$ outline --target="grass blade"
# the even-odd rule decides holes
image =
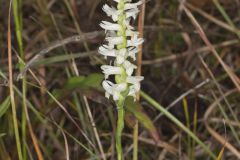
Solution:
[[[8,18],[8,52],[8,64],[9,82],[9,87],[10,95],[12,110],[13,121],[14,131],[16,143],[18,155],[19,160],[23,160],[22,157],[22,151],[20,138],[19,133],[17,117],[15,100],[14,96],[13,81],[13,75],[12,58],[12,53],[11,48],[12,50],[11,41],[11,17],[10,19],[11,11],[11,7],[12,1],[10,1],[10,4]]]
[[[214,159],[216,159],[216,155],[201,141],[198,137],[181,122],[168,111],[157,102],[148,95],[142,91],[140,93],[142,97],[154,107],[161,112],[174,123],[186,133],[194,140]]]
[[[10,105],[10,96],[8,96],[3,102],[0,106],[0,118],[5,114],[8,109]]]

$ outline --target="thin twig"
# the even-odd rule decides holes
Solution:
[[[134,121],[136,122],[134,126],[133,133],[133,160],[138,160],[138,133],[139,125],[138,120]],[[146,5],[144,2],[141,6],[139,17],[138,24],[139,38],[143,38],[144,23],[145,13],[145,9]],[[137,67],[136,74],[137,76],[141,76],[141,72],[142,58],[143,48],[143,44],[139,45],[139,51],[137,57]],[[138,93],[137,95],[137,99],[139,102],[140,98],[140,93]]]
[[[158,58],[151,60],[144,60],[142,63],[142,65],[149,65],[160,64],[166,62],[175,61],[175,60],[183,58],[191,54],[194,55],[198,53],[205,53],[211,51],[209,47],[208,46],[204,46],[204,47],[197,48],[193,50],[184,52],[183,53],[179,53],[164,57],[160,58]],[[225,47],[233,45],[236,45],[240,43],[239,39],[234,39],[232,40],[228,40],[218,44],[214,45],[212,45],[216,48]]]

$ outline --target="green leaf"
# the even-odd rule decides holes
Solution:
[[[94,73],[89,75],[88,75],[83,82],[85,86],[87,86],[93,88],[99,89],[101,86],[101,84],[103,80],[104,79],[103,74],[100,74]]]
[[[10,96],[9,96],[2,102],[4,103],[0,104],[0,118],[5,114],[8,109],[10,105]]]
[[[86,76],[77,76],[69,78],[67,82],[65,84],[63,88],[59,89],[55,89],[51,92],[54,96],[54,97],[58,98],[62,97],[63,98],[67,96],[73,92],[73,90],[79,90],[81,93],[86,94],[92,98],[97,100],[98,101],[102,101],[103,98],[95,95],[99,95],[99,92],[103,90],[101,84],[104,78],[102,74],[94,73],[93,73]],[[54,101],[50,101],[51,103]],[[104,101],[105,103],[105,100]]]
[[[76,77],[71,77],[67,82],[65,86],[67,89],[73,89],[79,87],[85,79],[85,76],[78,76]]]
[[[91,74],[87,76],[83,76],[71,77],[67,82],[65,86],[68,89],[73,89],[77,88],[84,89],[88,89],[92,88],[99,89],[101,88],[101,82],[102,82],[104,78],[102,74],[92,73],[94,74]]]
[[[144,111],[140,104],[136,101],[134,101],[133,97],[127,97],[125,101],[125,106],[127,111],[133,114],[142,125],[149,131],[151,135],[154,139],[155,141],[159,141],[159,135],[156,128],[153,123],[151,119],[149,117]]]

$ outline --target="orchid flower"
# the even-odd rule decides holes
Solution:
[[[106,36],[106,43],[99,47],[99,52],[105,58],[109,57],[114,58],[114,63],[111,65],[106,65],[100,66],[105,76],[105,79],[102,83],[103,87],[105,91],[105,97],[108,98],[112,97],[116,104],[118,109],[118,117],[116,133],[116,138],[117,160],[123,160],[122,148],[121,139],[122,131],[124,127],[124,116],[125,112],[124,107],[125,100],[128,96],[132,96],[136,100],[136,95],[140,89],[140,82],[145,78],[141,76],[133,76],[134,70],[138,67],[132,62],[136,60],[136,55],[139,51],[138,47],[142,44],[144,40],[142,38],[138,38],[139,33],[130,25],[131,21],[136,19],[137,15],[139,12],[138,6],[144,2],[140,1],[132,4],[132,0],[112,0],[117,3],[116,7],[105,4],[102,9],[108,16],[112,18],[113,22],[103,21],[99,25],[105,30]],[[109,78],[110,75],[115,77],[115,82],[110,81]]]

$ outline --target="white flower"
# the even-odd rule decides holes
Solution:
[[[130,18],[133,17],[131,18],[136,19],[137,15],[139,11],[137,8],[133,8],[135,9],[131,9],[126,12],[126,18]]]
[[[136,70],[137,66],[133,64],[126,60],[123,64],[123,66],[125,69],[128,76],[131,76],[135,68]]]
[[[98,52],[103,55],[104,55],[106,59],[107,56],[113,57],[116,57],[116,52],[118,52],[114,49],[109,48],[109,46],[105,45],[101,46],[100,45]]]
[[[140,45],[144,42],[143,38],[138,38],[137,35],[135,35],[130,39],[132,40],[128,40],[127,43],[128,47],[132,46],[136,47]]]
[[[139,2],[133,3],[126,3],[124,7],[125,10],[134,9],[138,9],[136,8],[144,2],[140,1]],[[129,2],[131,2],[130,0]]]
[[[112,17],[112,18],[115,23],[118,19],[118,17],[120,13],[115,7],[111,7],[106,4],[105,4],[102,9],[103,9],[103,10],[107,15]]]
[[[118,3],[122,0],[112,0]],[[131,2],[131,0],[126,0],[126,2]]]
[[[130,23],[130,19],[126,19],[124,22],[125,26],[126,24],[127,30],[133,30],[135,28],[131,26]]]
[[[111,31],[115,31],[120,30],[121,26],[118,24],[113,23],[105,21],[102,21],[100,24],[100,25],[103,29]]]
[[[101,68],[102,69],[104,74],[105,74],[105,78],[108,78],[110,74],[111,75],[118,75],[122,74],[122,69],[120,67],[107,65],[102,65]]]
[[[122,0],[112,0],[118,3]],[[131,2],[133,0],[125,0],[125,2]]]
[[[139,32],[127,29],[126,32],[126,36],[133,37],[134,36],[138,36]]]
[[[101,47],[100,45],[98,52],[103,55],[104,55],[106,59],[107,56],[112,57],[116,57],[116,63],[118,64],[122,64],[125,60],[127,56],[127,49],[125,48],[118,50],[109,48],[107,45],[102,45]]]
[[[136,47],[129,47],[128,50],[128,56],[131,57],[135,62],[136,58],[136,55],[139,51],[140,50]]]
[[[106,37],[107,42],[108,40],[109,45],[117,45],[123,43],[124,39],[123,37]]]
[[[127,83],[133,84],[129,87],[129,91],[128,96],[133,96],[136,101],[136,93],[139,92],[140,88],[140,81],[141,81],[145,78],[142,76],[131,76],[127,77]]]
[[[120,96],[121,96],[121,92],[125,91],[127,87],[127,84],[125,83],[115,84],[110,81],[106,80],[104,80],[102,84],[104,89],[105,89],[106,93],[105,91],[105,95],[108,99],[110,96],[111,95],[112,95],[114,100],[116,101],[119,100]]]
[[[144,78],[141,76],[132,76],[133,72],[138,67],[129,61],[130,58],[135,61],[136,59],[136,55],[139,51],[138,46],[143,43],[144,40],[142,38],[138,38],[139,32],[135,31],[133,26],[130,25],[130,21],[133,19],[136,19],[137,15],[139,12],[138,6],[142,4],[144,0],[141,0],[135,3],[131,3],[133,0],[112,0],[118,3],[116,8],[108,5],[104,5],[102,9],[108,16],[112,18],[115,23],[104,21],[101,22],[100,25],[106,32],[106,39],[107,43],[99,47],[99,53],[107,57],[114,57],[115,59],[113,65],[103,65],[101,68],[105,75],[105,79],[102,84],[105,91],[105,95],[108,99],[111,95],[116,102],[121,98],[127,98],[122,96],[127,96],[122,93],[124,91],[129,91],[128,96],[132,96],[136,99],[136,94],[140,89],[140,83]],[[107,79],[111,75],[117,75],[121,77],[120,81],[117,78],[117,85]]]
[[[126,60],[127,54],[127,49],[125,48],[118,50],[116,58],[116,62],[117,64],[121,64]]]
[[[139,83],[134,85],[133,85],[129,87],[129,91],[128,96],[130,96],[134,97],[134,100],[136,100],[136,95],[137,93],[140,89],[140,84]]]
[[[135,84],[137,84],[145,78],[142,76],[128,76],[126,80],[127,82],[134,85]]]

